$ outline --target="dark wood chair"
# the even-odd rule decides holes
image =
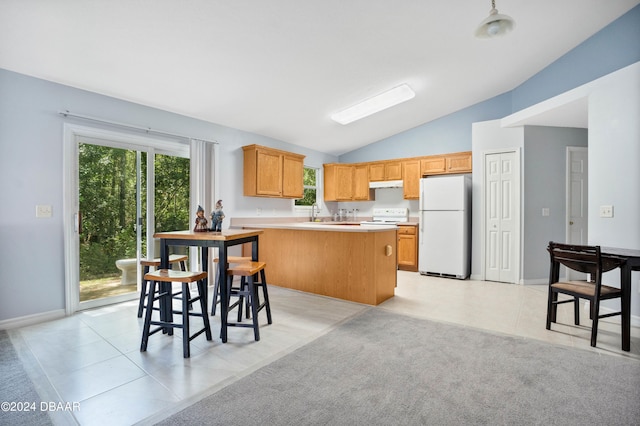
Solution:
[[[602,284],[602,274],[620,266],[620,260],[602,257],[600,246],[570,245],[550,242],[547,249],[550,254],[550,269],[546,329],[550,331],[552,322],[556,323],[557,305],[565,303],[574,303],[574,325],[580,325],[579,299],[587,299],[590,303],[590,316],[592,320],[591,333],[591,346],[596,347],[598,325],[599,319],[612,316],[621,315],[622,311],[600,315],[600,301],[618,298],[622,299],[623,295],[622,290],[618,288]],[[562,265],[571,270],[588,274],[588,280],[575,280],[559,281],[560,265]],[[570,295],[572,299],[558,300],[558,294]]]

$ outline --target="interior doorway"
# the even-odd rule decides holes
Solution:
[[[588,148],[584,147],[567,147],[566,154],[566,238],[567,244],[588,245]],[[567,279],[584,279],[585,275],[564,267],[567,273]]]
[[[566,240],[569,244],[587,245],[588,241],[588,216],[587,212],[588,204],[588,148],[582,147],[567,147],[567,156],[566,209],[567,215]]]

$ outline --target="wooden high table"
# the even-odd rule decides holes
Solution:
[[[160,247],[161,269],[169,268],[169,246],[193,246],[202,248],[201,253],[202,271],[209,271],[209,248],[218,247],[219,266],[220,292],[221,339],[223,343],[227,341],[227,315],[228,311],[227,298],[227,283],[228,255],[227,250],[230,246],[252,243],[252,260],[258,261],[258,236],[264,232],[259,229],[248,230],[231,229],[220,232],[209,231],[205,232],[184,231],[162,232],[155,233],[154,238],[160,239]],[[172,321],[171,295],[160,301],[161,317],[165,320]],[[205,302],[209,301],[208,296],[205,292]],[[205,285],[205,291],[209,287]]]

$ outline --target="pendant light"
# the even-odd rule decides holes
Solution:
[[[475,32],[475,36],[479,38],[492,38],[501,36],[511,31],[515,25],[515,21],[508,15],[499,14],[495,6],[495,0],[492,0],[492,8],[489,13],[489,16],[482,21]]]

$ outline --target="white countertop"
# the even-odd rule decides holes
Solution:
[[[323,231],[342,232],[379,232],[392,230],[396,230],[397,226],[393,224],[389,225],[362,225],[352,222],[292,222],[288,223],[254,223],[241,225],[242,228],[247,229],[254,229],[259,228],[303,230]]]

